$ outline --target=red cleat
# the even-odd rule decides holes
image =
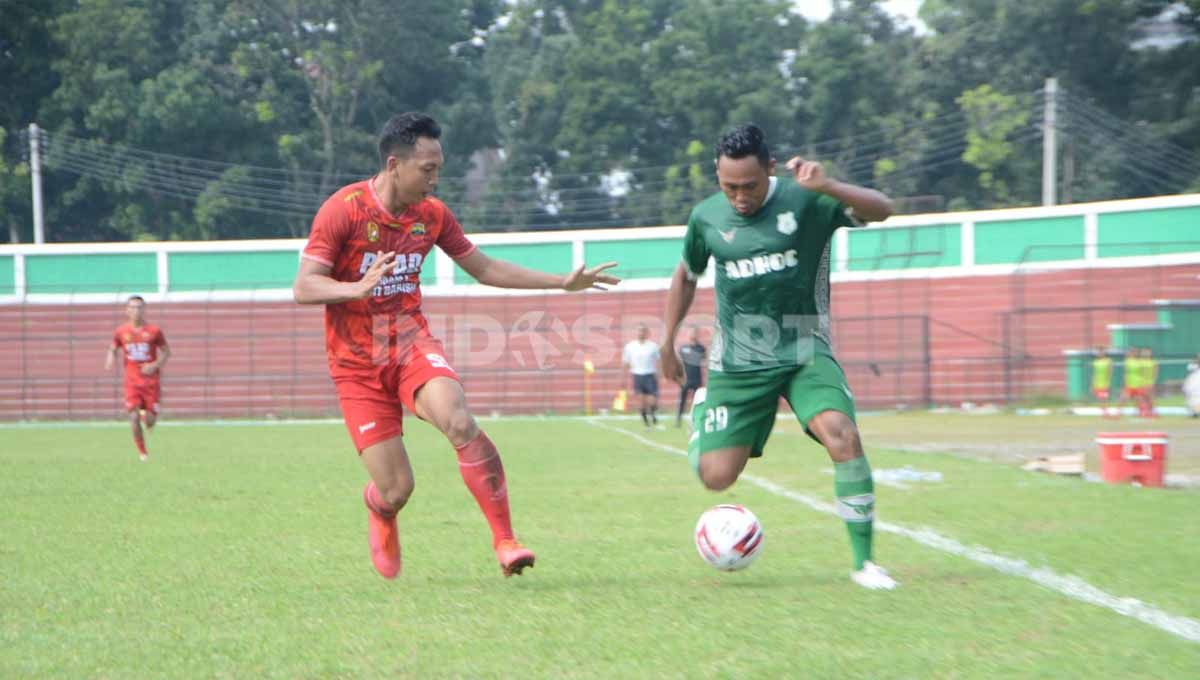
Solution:
[[[387,517],[377,512],[366,499],[366,490],[364,490],[364,501],[368,510],[368,538],[373,565],[380,575],[388,579],[394,579],[401,571],[401,555],[398,537],[398,531],[395,516]]]
[[[534,553],[523,546],[514,539],[503,539],[496,545],[495,551],[505,577],[509,577],[515,574],[520,575],[525,567],[534,567],[535,557]]]

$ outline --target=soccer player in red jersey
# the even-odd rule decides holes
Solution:
[[[456,449],[461,475],[490,525],[495,554],[506,577],[533,565],[536,556],[516,540],[511,524],[505,475],[497,449],[470,414],[458,375],[448,363],[441,342],[433,336],[421,311],[419,274],[435,244],[480,283],[503,288],[583,290],[619,281],[603,272],[617,263],[607,263],[589,270],[581,266],[566,275],[539,272],[491,258],[473,245],[448,207],[432,196],[444,161],[438,124],[426,115],[412,112],[396,115],[386,123],[378,142],[381,170],[372,178],[343,187],[328,198],[316,215],[294,285],[294,298],[300,304],[324,304],[328,363],[347,428],[371,479],[363,491],[368,514],[368,538],[374,567],[384,578],[395,578],[402,566],[395,518],[414,490],[413,474],[402,436],[402,414],[405,409],[438,428]]]
[[[116,355],[120,350],[124,349],[124,406],[128,413],[134,441],[141,461],[146,462],[148,454],[142,429],[143,421],[148,431],[154,427],[159,409],[161,369],[170,356],[170,350],[164,335],[159,327],[145,322],[145,300],[136,294],[128,299],[124,310],[129,322],[117,327],[106,355],[105,371],[112,370]]]

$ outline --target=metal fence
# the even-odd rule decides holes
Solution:
[[[1200,299],[1200,262],[1119,267],[1056,268],[1041,262],[1002,274],[834,281],[833,344],[862,409],[974,403],[1002,403],[1066,395],[1066,352],[1111,344],[1116,326],[1133,328],[1123,342],[1139,342],[1139,327],[1158,326],[1168,302]],[[465,382],[472,407],[479,413],[560,413],[611,408],[616,392],[629,386],[619,353],[641,323],[650,326],[653,338],[660,338],[665,289],[644,283],[607,292],[461,295],[430,292],[423,301],[427,316]],[[163,376],[163,411],[173,417],[297,417],[338,414],[325,359],[322,308],[292,304],[286,290],[253,291],[236,299],[225,289],[185,302],[151,302],[146,318],[163,328],[174,354]],[[124,292],[99,301],[94,291],[76,298],[64,290],[57,301],[0,305],[0,420],[112,418],[120,413],[120,372],[104,373],[103,358],[115,327],[123,321]],[[703,329],[701,341],[708,342],[713,310],[712,288],[700,288],[690,321]],[[1171,365],[1194,357],[1200,348],[1188,349],[1199,326],[1172,340],[1175,351],[1159,357]],[[672,408],[679,392],[669,383],[663,389],[664,411]],[[595,367],[595,373],[585,373],[585,360]]]

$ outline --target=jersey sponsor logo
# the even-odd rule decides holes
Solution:
[[[798,224],[794,214],[790,212],[785,212],[777,215],[777,230],[784,235],[791,235],[797,230]]]
[[[796,249],[790,249],[781,253],[773,253],[735,260],[729,260],[724,263],[726,276],[731,279],[741,279],[755,277],[799,266],[798,254]]]
[[[411,228],[410,233],[415,236],[422,236],[426,234],[426,226],[422,223],[414,223]]]
[[[147,362],[151,360],[151,343],[143,342],[134,343],[126,341],[125,347],[128,359],[135,362]]]
[[[380,237],[380,229],[379,225],[373,222],[368,222],[366,232],[368,242],[377,242]]]
[[[732,243],[736,235],[736,228],[732,228],[728,231],[722,231],[718,230],[721,236],[726,243]]]
[[[424,257],[422,253],[402,253],[395,256],[395,266],[389,274],[380,279],[379,283],[372,291],[372,296],[377,297],[389,296],[400,293],[411,293],[416,291],[419,284],[416,278],[419,274]],[[364,274],[377,259],[377,254],[369,252],[365,252],[359,270],[360,275]]]

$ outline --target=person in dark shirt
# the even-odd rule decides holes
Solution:
[[[695,326],[690,328],[688,343],[680,347],[679,351],[685,373],[685,381],[681,388],[679,405],[676,420],[676,427],[680,427],[683,413],[695,391],[703,385],[703,375],[702,368],[706,358],[706,347],[699,342],[699,332]]]

